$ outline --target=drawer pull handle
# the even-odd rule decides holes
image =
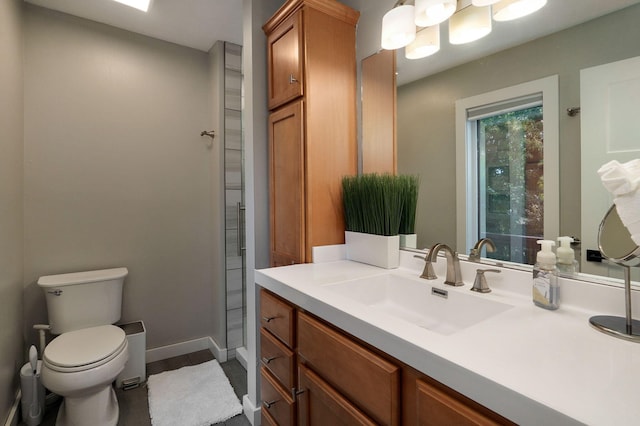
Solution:
[[[294,83],[299,81],[292,75],[294,74],[290,74],[289,79],[289,84],[293,84]]]
[[[268,323],[277,318],[277,316],[272,316],[274,317],[262,317],[263,321],[267,322]]]
[[[280,357],[278,356],[274,356],[272,357],[262,357],[262,361],[264,364],[268,364],[272,361]]]
[[[263,401],[263,405],[267,408],[270,408],[278,402],[278,400],[275,400],[270,402],[266,401]]]
[[[305,390],[303,389],[296,390],[295,387],[291,389],[292,398],[295,400],[297,400],[297,397],[305,392]]]

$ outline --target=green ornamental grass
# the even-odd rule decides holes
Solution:
[[[418,198],[419,180],[418,176],[408,175],[400,175],[399,177],[403,190],[403,194],[404,202],[399,232],[401,234],[415,234],[415,222],[417,203]]]
[[[367,233],[371,234],[389,236],[397,235],[401,230],[401,223],[405,215],[411,223],[404,228],[412,228],[415,221],[415,205],[417,201],[417,177],[409,176],[396,176],[388,174],[377,174],[373,173],[354,176],[345,176],[342,181],[346,231]],[[414,212],[403,212],[406,204]],[[416,201],[405,201],[410,194]]]

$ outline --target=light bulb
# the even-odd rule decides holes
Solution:
[[[391,10],[384,15],[382,23],[381,46],[383,49],[392,50],[400,48],[405,46],[412,42],[415,38],[414,5],[402,5]]]

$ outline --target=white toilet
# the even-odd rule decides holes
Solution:
[[[45,387],[54,393],[63,396],[64,400],[59,410],[56,426],[111,426],[117,424],[119,413],[118,404],[112,383],[123,369],[128,358],[128,345],[124,330],[112,324],[119,320],[121,315],[122,290],[124,279],[128,273],[126,267],[39,277],[38,284],[45,293],[51,333],[59,335],[46,346],[43,357],[42,380]]]

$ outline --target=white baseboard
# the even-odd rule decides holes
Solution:
[[[8,416],[5,422],[5,426],[17,426],[18,424],[19,411],[21,400],[21,391],[19,388],[16,394],[15,399],[9,411]]]
[[[202,350],[209,349],[218,362],[226,362],[228,357],[227,350],[226,348],[220,348],[211,337],[205,337],[201,338],[146,350],[145,355],[145,361],[148,363],[166,359]]]
[[[247,369],[247,356],[248,356],[246,347],[242,347],[236,348],[236,358],[243,367],[246,371]]]
[[[246,418],[248,419],[252,426],[261,426],[261,408],[254,405],[251,401],[248,395],[243,395],[243,412]]]

